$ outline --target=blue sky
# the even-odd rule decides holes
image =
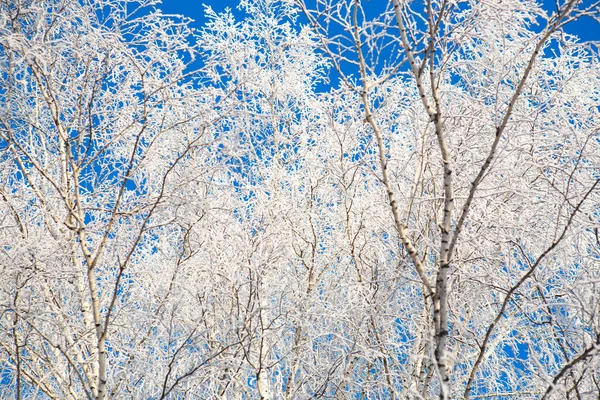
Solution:
[[[231,9],[235,12],[240,0],[162,0],[162,4],[160,8],[166,13],[185,15],[195,20],[194,27],[199,28],[203,25],[204,19],[204,4],[209,5],[217,12],[223,11],[227,8]],[[596,22],[588,18],[583,19],[569,26],[566,30],[570,33],[575,34],[586,40],[598,40],[600,33],[600,27]],[[543,0],[543,4],[550,9],[554,9],[556,4],[555,0]],[[583,4],[591,3],[594,0],[584,0]],[[378,1],[384,0],[370,0],[373,4]],[[363,2],[363,4],[368,6],[370,2]]]
[[[236,8],[239,3],[239,0],[207,0],[203,1],[193,0],[162,0],[161,8],[165,13],[185,15],[195,20],[194,27],[199,28],[203,25],[204,17],[204,4],[209,5],[217,12],[221,12],[225,10],[225,8],[229,8],[235,11]]]
[[[237,8],[241,0],[162,0],[162,4],[159,7],[167,14],[172,14],[181,15],[190,18],[194,21],[191,25],[197,29],[201,29],[204,25],[206,21],[205,14],[205,5],[209,6],[217,13],[223,12],[228,8],[232,11],[237,20],[241,20],[246,15]],[[598,40],[600,37],[600,25],[595,21],[590,18],[583,18],[567,26],[566,32],[579,36],[582,40]],[[332,88],[338,87],[339,81],[334,69],[330,69],[328,77],[330,83],[319,83],[315,88],[317,92],[327,92]],[[375,10],[379,13],[382,7],[381,3],[390,0],[368,0],[361,3],[366,10]],[[555,10],[557,0],[537,0],[542,2],[547,10]],[[193,69],[200,67],[202,61],[198,60],[190,67]],[[583,0],[582,5],[593,3],[598,0]],[[567,0],[558,0],[562,4]],[[422,1],[420,0],[413,0],[416,2]]]

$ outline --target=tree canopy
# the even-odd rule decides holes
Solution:
[[[600,1],[565,0],[541,4],[533,0],[389,0],[241,0],[239,13],[206,11],[206,24],[195,30],[186,17],[163,14],[157,0],[1,0],[0,15],[0,397],[67,399],[433,399],[586,399],[600,396],[600,43],[571,35],[568,27],[585,19],[600,29]]]

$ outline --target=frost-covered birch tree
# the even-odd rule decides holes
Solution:
[[[596,398],[600,392],[600,238],[600,56],[596,42],[585,42],[567,32],[579,19],[598,20],[600,11],[594,1],[563,0],[550,4],[526,0],[476,1],[242,0],[238,12],[217,13],[206,6],[206,24],[195,31],[185,17],[164,15],[155,0],[0,0],[0,398],[134,399],[487,398]]]
[[[582,17],[598,19],[598,2],[560,1],[550,7],[529,1],[475,2],[438,1],[404,2],[394,0],[375,9],[360,2],[315,1],[299,3],[345,86],[361,100],[361,115],[370,128],[379,158],[378,174],[386,194],[389,213],[396,227],[398,245],[405,253],[405,268],[412,272],[423,298],[416,307],[427,319],[408,329],[413,347],[409,354],[418,368],[399,385],[388,385],[387,396],[394,397],[398,387],[402,397],[529,396],[582,396],[598,392],[597,360],[591,356],[599,350],[598,322],[594,317],[599,242],[596,235],[598,220],[598,89],[588,90],[585,85],[597,85],[597,47],[564,33],[564,27]],[[581,300],[581,290],[591,297]]]
[[[162,264],[163,245],[153,240],[157,234],[166,239],[187,228],[174,223],[180,187],[195,182],[212,168],[208,127],[218,119],[219,92],[197,86],[186,68],[196,54],[185,19],[166,17],[152,10],[153,2],[5,1],[0,6],[1,101],[0,122],[2,221],[2,340],[2,397],[23,398],[42,393],[51,398],[114,398],[123,393],[152,394],[158,384],[147,385],[142,379],[153,379],[143,360],[152,360],[159,375],[177,359],[171,351],[190,330],[173,330],[177,323],[173,304],[167,307],[176,268],[186,258],[183,245],[168,249],[171,262]],[[194,165],[193,173],[183,177],[183,165]],[[208,193],[198,182],[200,199]],[[159,321],[165,321],[165,329],[157,327]]]

